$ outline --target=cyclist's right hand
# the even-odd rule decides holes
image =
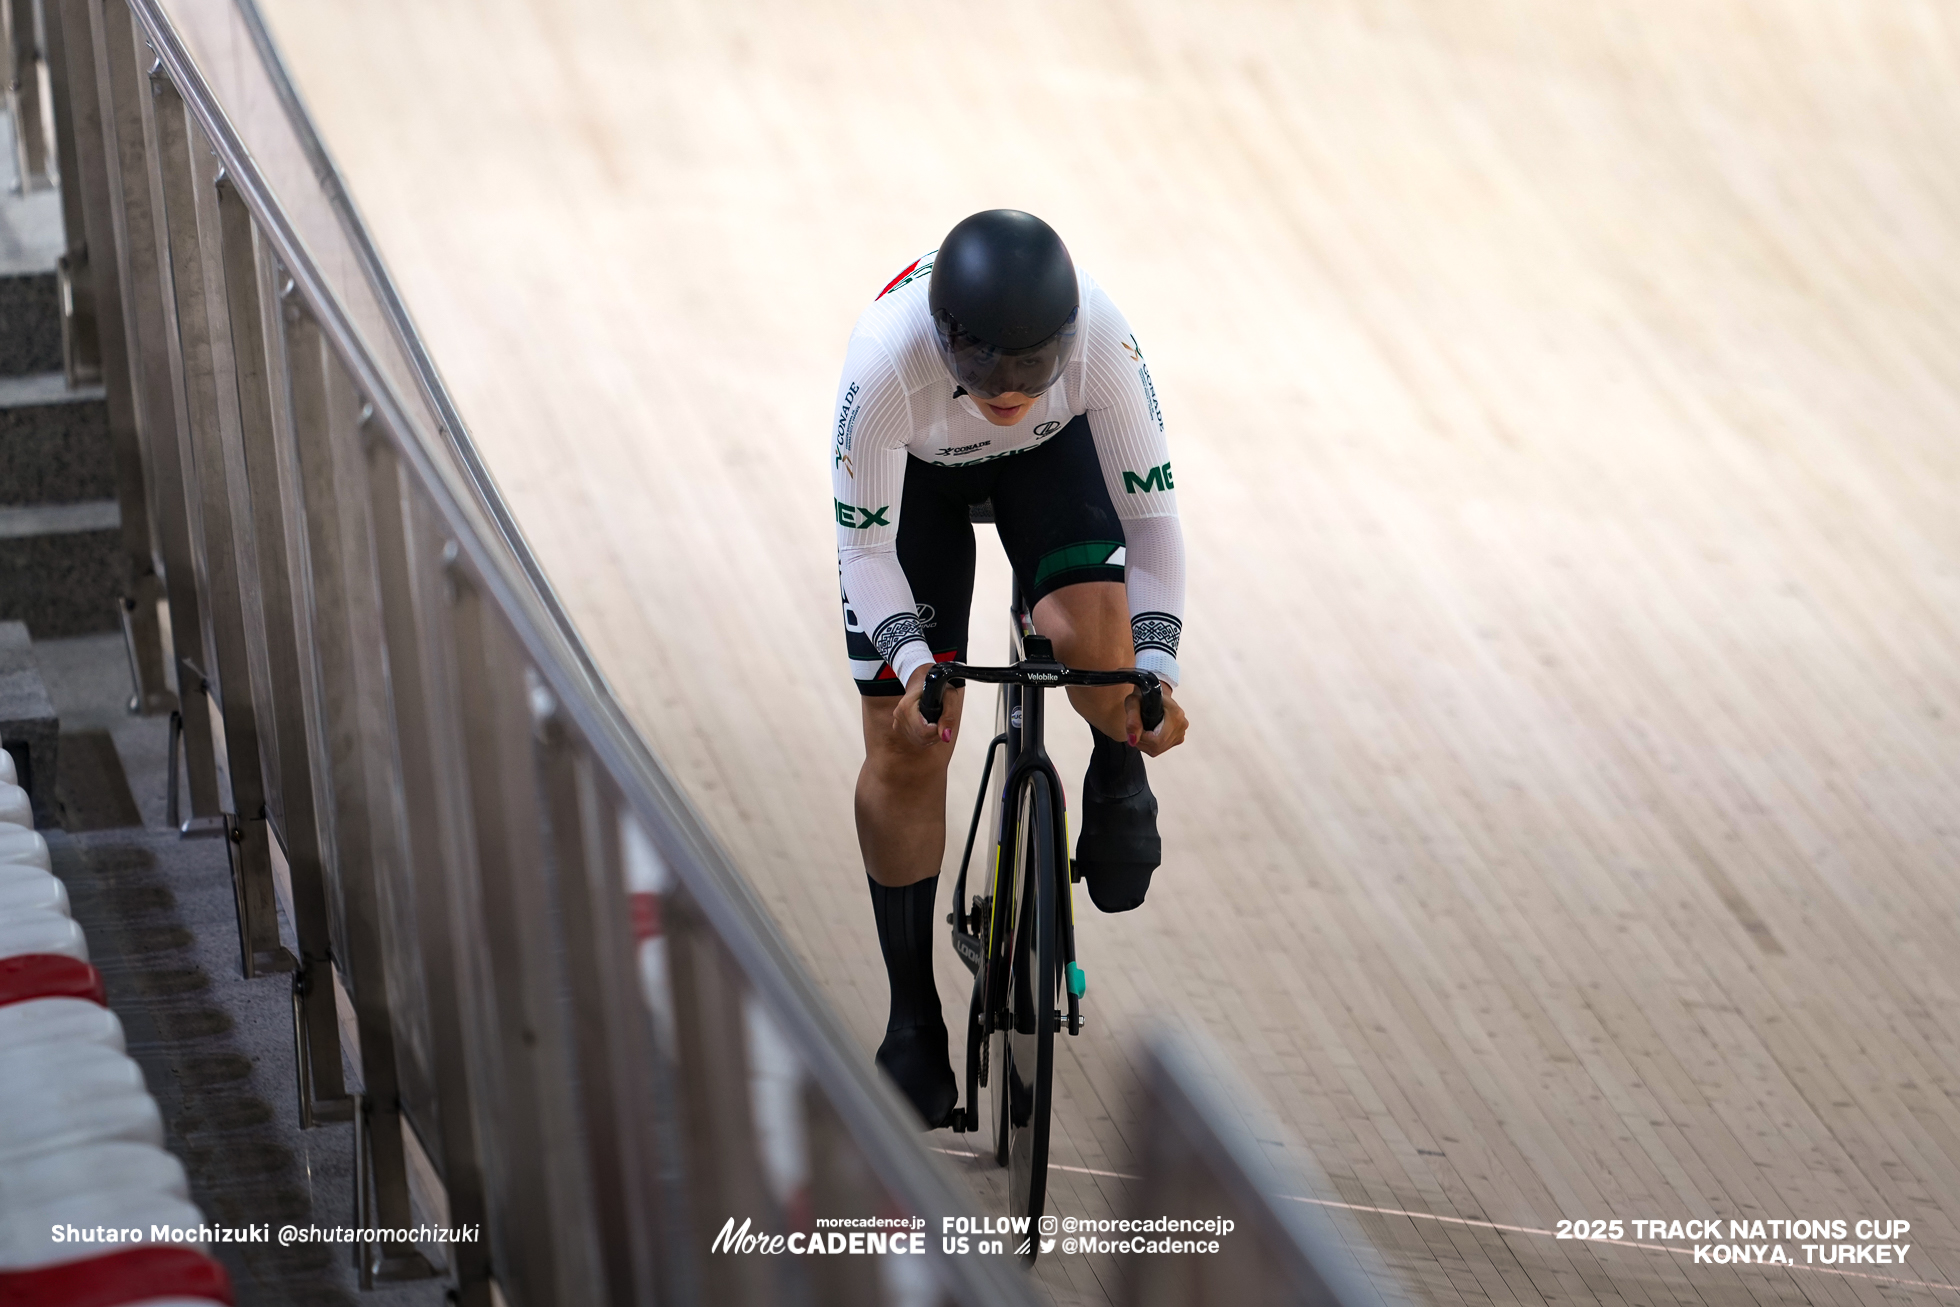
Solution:
[[[1188,727],[1187,715],[1175,699],[1172,686],[1167,682],[1162,685],[1163,719],[1155,730],[1143,731],[1140,707],[1140,694],[1133,692],[1127,696],[1125,707],[1129,740],[1147,756],[1159,757],[1184,741]]]
[[[903,738],[922,747],[928,747],[952,741],[952,724],[945,715],[937,724],[927,722],[920,711],[920,701],[929,665],[915,669],[909,680],[906,691],[893,712],[893,731]],[[949,691],[949,704],[955,691]]]

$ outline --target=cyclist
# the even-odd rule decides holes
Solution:
[[[1147,366],[1125,319],[1044,221],[1017,210],[991,210],[963,219],[939,246],[894,276],[856,322],[839,386],[833,441],[833,494],[848,652],[861,697],[866,756],[855,791],[856,821],[892,996],[887,1033],[876,1057],[933,1129],[947,1123],[958,1096],[931,960],[937,881],[945,843],[946,777],[964,694],[949,692],[941,722],[929,725],[918,710],[926,670],[936,661],[964,659],[976,554],[968,507],[988,501],[1035,624],[1067,666],[1086,669],[1148,668],[1165,680],[1165,721],[1146,734],[1131,687],[1068,688],[1071,703],[1094,731],[1076,858],[1095,904],[1107,913],[1141,905],[1161,850],[1144,762],[1183,740],[1187,717],[1173,699],[1184,592],[1183,547],[1163,426]]]

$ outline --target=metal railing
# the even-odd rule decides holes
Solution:
[[[1160,1034],[1147,1042],[1144,1061],[1146,1109],[1141,1182],[1130,1196],[1132,1217],[1201,1220],[1222,1217],[1235,1222],[1219,1255],[1131,1259],[1122,1300],[1134,1307],[1178,1307],[1190,1303],[1298,1304],[1302,1307],[1381,1307],[1404,1298],[1399,1284],[1305,1154],[1284,1154],[1275,1123],[1253,1094],[1235,1081],[1222,1054],[1203,1040]]]
[[[777,1232],[811,1209],[869,1215],[968,1211],[800,972],[759,905],[617,710],[473,456],[320,151],[302,130],[254,15],[230,4],[49,0],[78,155],[70,177],[99,289],[94,309],[126,509],[154,550],[162,602],[145,648],[154,690],[177,689],[191,809],[186,830],[222,835],[232,864],[246,974],[291,971],[302,1122],[355,1116],[359,1202],[370,1225],[482,1225],[485,1241],[359,1254],[362,1279],[444,1272],[467,1302],[558,1303],[819,1300],[1026,1302],[1027,1287],[1007,1264],[945,1258],[935,1235],[901,1258],[747,1258],[708,1251],[727,1218]],[[128,605],[140,645],[145,599]]]
[[[972,1207],[912,1135],[907,1112],[830,1014],[761,906],[622,714],[502,503],[248,0],[43,0],[70,224],[69,375],[103,378],[135,586],[123,605],[140,706],[169,711],[189,786],[185,833],[221,836],[232,868],[244,973],[290,974],[301,1124],[353,1119],[360,1225],[481,1225],[483,1242],[357,1251],[361,1281],[444,1273],[463,1303],[1032,1302],[1012,1259],[945,1256],[936,1220]],[[726,1221],[769,1236],[805,1226],[811,1214],[929,1218],[921,1251],[845,1258],[743,1257],[710,1251]],[[1170,1077],[1157,1096],[1183,1123],[1157,1137],[1194,1141],[1161,1172],[1223,1177],[1222,1200],[1256,1211],[1272,1199],[1244,1175],[1214,1104]],[[1282,1297],[1304,1271],[1283,1218],[1275,1254],[1258,1263],[1259,1283]]]
[[[5,45],[5,68],[0,70],[0,90],[4,90],[7,108],[16,130],[14,143],[17,184],[22,193],[46,189],[53,184],[48,127],[43,109],[45,94],[44,80],[49,64],[44,48],[36,0],[0,0],[0,39]]]

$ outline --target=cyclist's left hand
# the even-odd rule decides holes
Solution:
[[[1188,728],[1188,717],[1175,700],[1171,686],[1166,682],[1162,687],[1164,719],[1154,731],[1144,732],[1140,712],[1140,693],[1134,691],[1127,696],[1125,707],[1127,736],[1146,756],[1156,757],[1183,742]]]

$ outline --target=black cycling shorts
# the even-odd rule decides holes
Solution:
[[[991,500],[997,529],[1028,607],[1059,588],[1086,581],[1124,581],[1124,533],[1106,486],[1086,416],[1078,414],[1061,432],[1040,446],[979,463],[947,467],[908,457],[896,543],[898,559],[911,589],[924,635],[938,662],[963,659],[967,643],[977,549],[968,508]],[[856,678],[861,695],[898,697],[904,690],[843,597],[848,656],[860,665],[878,661],[878,673],[873,679]]]

